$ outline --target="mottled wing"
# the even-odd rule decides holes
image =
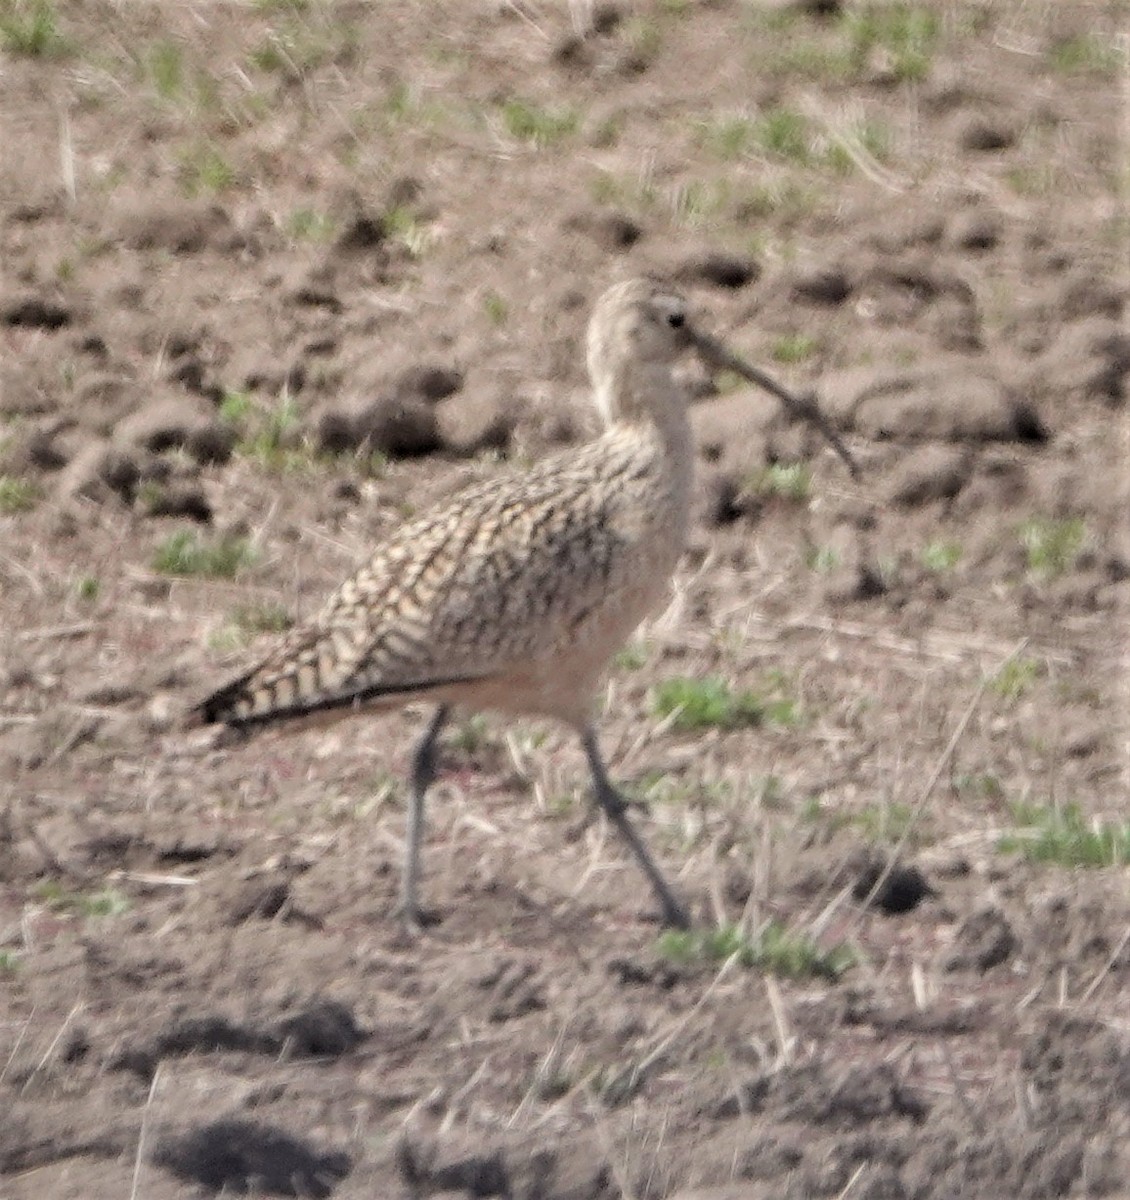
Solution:
[[[352,578],[341,587],[312,621],[293,631],[261,665],[214,694],[199,707],[205,720],[249,724],[426,692],[446,686],[491,678],[529,657],[549,653],[578,634],[587,616],[606,598],[610,577],[624,557],[625,530],[618,518],[634,479],[650,466],[650,456],[622,452],[602,441],[548,460],[521,477],[503,477],[464,491],[452,504],[401,527]]]

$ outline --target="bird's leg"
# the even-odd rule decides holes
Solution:
[[[674,894],[626,815],[626,802],[609,778],[598,746],[595,731],[591,725],[582,729],[581,738],[592,776],[596,801],[631,849],[639,866],[647,878],[659,903],[664,925],[682,929],[689,928],[691,923],[688,912]]]
[[[425,731],[413,751],[410,785],[410,799],[407,816],[405,863],[403,870],[400,909],[401,920],[407,929],[414,932],[420,930],[421,916],[418,904],[419,854],[423,828],[425,796],[428,788],[434,778],[436,769],[436,749],[438,736],[449,715],[449,705],[440,705],[435,711]]]

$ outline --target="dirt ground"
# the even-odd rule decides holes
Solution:
[[[742,0],[139,3],[0,0],[0,1196],[5,1200],[223,1195],[552,1200],[1130,1196],[1130,938],[1128,761],[1130,132],[1125,3],[747,3]],[[402,853],[404,774],[424,710],[225,745],[179,728],[183,711],[320,600],[398,520],[460,486],[589,435],[581,339],[590,302],[611,279],[646,268],[678,281],[711,329],[796,388],[813,387],[865,468],[857,483],[819,440],[758,394],[690,374],[701,453],[697,524],[668,609],[642,628],[611,671],[600,727],[614,773],[640,801],[639,826],[714,942],[661,941],[643,884],[611,832],[587,813],[583,756],[561,729],[468,717],[447,738],[424,851],[424,896],[439,920],[416,942],[392,918]],[[657,714],[657,688],[683,676],[761,697],[764,719],[687,730]],[[776,937],[798,950],[762,964],[739,952]]]

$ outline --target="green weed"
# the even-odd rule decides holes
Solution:
[[[0,950],[0,976],[7,975],[12,975],[16,973],[20,966],[20,957],[16,952],[5,950]]]
[[[346,65],[355,57],[359,43],[359,34],[353,25],[333,20],[332,6],[326,6],[325,13],[312,19],[295,10],[249,54],[251,67],[266,73],[277,73],[292,79],[299,79],[309,72],[332,63]]]
[[[776,339],[770,349],[771,355],[775,361],[785,364],[793,364],[805,361],[813,355],[819,347],[819,339],[807,334],[797,333],[782,336]]]
[[[153,569],[162,573],[183,576],[201,576],[221,578],[231,578],[256,561],[257,553],[246,538],[227,534],[211,544],[200,540],[194,531],[183,530],[172,534],[159,546],[152,560]]]
[[[450,739],[451,745],[466,754],[474,754],[492,741],[490,730],[491,726],[487,718],[481,714],[473,714],[453,729]]]
[[[773,463],[754,473],[747,483],[749,490],[758,495],[775,496],[796,503],[806,501],[811,495],[811,472],[805,463]]]
[[[248,418],[254,410],[254,401],[250,393],[237,391],[228,391],[224,393],[219,408],[219,414],[222,420],[230,424],[238,426]]]
[[[739,965],[794,979],[817,978],[836,980],[857,961],[854,951],[843,942],[826,951],[808,934],[791,931],[781,923],[772,920],[750,939],[737,925],[724,925],[708,930],[668,930],[660,936],[657,949],[661,956],[678,963],[719,962],[735,959]]]
[[[171,103],[181,96],[184,85],[184,68],[181,47],[172,41],[163,40],[155,43],[150,47],[144,58],[144,68],[154,90],[161,99]]]
[[[994,800],[1001,800],[1004,795],[1004,788],[998,776],[990,772],[982,773],[961,773],[954,776],[951,781],[951,786],[960,795],[969,795],[979,799]]]
[[[75,594],[79,600],[89,603],[95,602],[100,594],[100,582],[97,577],[85,576],[78,580],[75,586]]]
[[[755,141],[756,125],[752,118],[740,115],[733,115],[713,119],[700,125],[700,140],[705,147],[724,160],[734,160],[746,154]]]
[[[947,540],[936,540],[927,544],[922,550],[920,556],[921,563],[927,570],[939,574],[953,570],[960,561],[963,551],[959,543]]]
[[[488,319],[494,326],[501,326],[505,324],[509,316],[509,307],[505,299],[495,291],[489,289],[483,297],[483,308]]]
[[[1130,863],[1130,822],[1103,822],[1086,818],[1078,805],[1073,803],[1063,806],[1020,803],[1011,806],[1013,819],[1018,827],[1017,831],[1001,836],[997,848],[1005,852],[1019,852],[1032,861],[1051,863],[1066,867],[1093,867],[1124,866]]]
[[[1020,539],[1026,551],[1028,568],[1036,574],[1046,579],[1058,577],[1073,567],[1083,548],[1086,536],[1086,526],[1081,518],[1058,519],[1043,517],[1033,517],[1022,525],[1019,532]]]
[[[805,558],[806,566],[817,573],[828,574],[841,565],[841,556],[835,548],[828,546],[812,546],[806,551]]]
[[[929,9],[905,3],[881,1],[850,8],[843,17],[843,28],[850,42],[852,55],[857,68],[864,67],[875,50],[882,50],[886,55],[891,72],[897,80],[904,82],[920,81],[927,76],[941,29],[938,15]]]
[[[1042,664],[1037,660],[1029,657],[1019,656],[1008,660],[990,680],[989,687],[996,694],[1007,701],[1016,701],[1028,692],[1043,672]]]
[[[654,691],[653,706],[656,715],[664,719],[674,713],[673,727],[682,730],[716,727],[729,729],[762,724],[765,716],[765,704],[761,697],[750,691],[735,691],[720,677],[695,678],[679,677],[666,680],[659,684]]]
[[[55,6],[48,0],[1,0],[0,5],[0,47],[14,54],[38,58],[59,57],[70,52],[72,46],[60,31]]]
[[[327,214],[303,207],[293,212],[287,222],[287,231],[291,237],[299,240],[326,241],[331,240],[336,231],[337,222]]]
[[[790,109],[774,107],[762,114],[755,123],[753,132],[756,141],[763,151],[771,155],[802,165],[809,162],[811,155],[811,134],[809,120],[802,114]]]
[[[434,239],[434,235],[411,209],[405,206],[397,206],[385,213],[382,219],[385,234],[391,240],[403,246],[412,258],[417,259],[422,257],[430,247]]]
[[[179,176],[183,190],[190,198],[206,193],[220,193],[229,189],[237,182],[236,171],[217,147],[210,144],[197,144],[184,151],[180,158]]]
[[[868,807],[850,816],[850,823],[857,827],[865,838],[872,841],[890,843],[898,842],[906,834],[914,819],[914,807],[908,804],[895,802]]]
[[[284,392],[272,408],[260,408],[248,393],[230,392],[225,395],[219,409],[221,417],[238,431],[239,439],[235,447],[236,453],[254,461],[268,471],[289,472],[311,470],[317,463],[319,457],[310,444],[299,437],[299,414],[293,398]]]
[[[639,670],[647,664],[650,656],[648,648],[642,641],[637,640],[627,644],[617,654],[614,659],[614,665],[620,670]]]
[[[747,690],[734,690],[722,678],[712,676],[703,678],[677,677],[663,681],[654,689],[652,703],[655,714],[663,719],[674,714],[673,727],[682,731],[712,727],[728,729],[765,724],[791,726],[800,722],[800,707],[796,700],[784,693],[780,684],[772,684],[769,695],[763,695]]]
[[[1113,78],[1123,66],[1124,54],[1114,36],[1085,32],[1058,41],[1048,50],[1047,59],[1052,69],[1063,74],[1088,74]]]
[[[16,476],[0,475],[0,514],[10,515],[28,511],[35,507],[41,495],[38,485],[33,481]]]
[[[108,917],[120,915],[129,909],[128,898],[118,890],[109,887],[87,893],[64,888],[57,880],[45,880],[32,888],[32,896],[42,904],[54,911],[69,913],[84,917]]]
[[[530,143],[539,148],[547,147],[575,133],[579,125],[579,118],[576,112],[569,108],[543,108],[518,98],[511,98],[502,105],[501,114],[504,127],[510,136],[520,141]]]

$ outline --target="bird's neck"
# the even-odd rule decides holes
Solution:
[[[661,363],[642,363],[630,360],[613,364],[603,377],[595,380],[595,400],[607,428],[618,426],[650,427],[657,432],[666,452],[677,457],[693,460],[693,441],[685,390],[675,378],[669,365]]]

